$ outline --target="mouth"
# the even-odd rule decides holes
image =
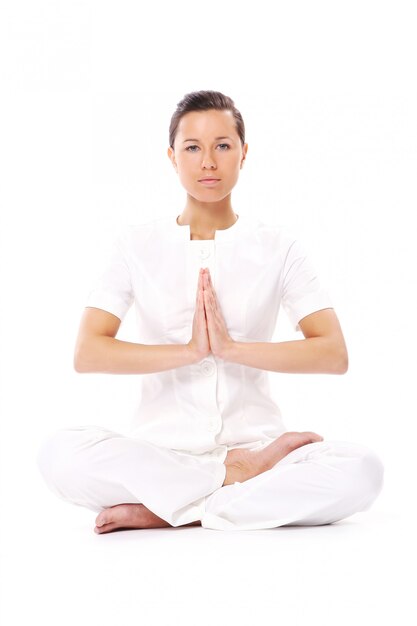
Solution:
[[[200,179],[198,182],[202,183],[200,184],[211,186],[216,184],[216,183],[220,182],[220,179],[211,178],[207,178],[205,179]]]

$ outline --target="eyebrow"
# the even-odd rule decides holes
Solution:
[[[222,137],[217,137],[215,138],[216,142],[218,140],[225,139],[229,139],[233,141],[230,137],[224,136],[220,136]],[[199,140],[194,138],[190,138],[183,141],[183,143],[187,142],[188,141],[194,141],[199,142]]]

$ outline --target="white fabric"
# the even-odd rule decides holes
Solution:
[[[203,527],[217,529],[267,528],[294,523],[327,523],[351,514],[373,500],[381,487],[383,469],[380,460],[365,446],[343,442],[319,442],[301,447],[286,457],[270,470],[248,481],[222,487],[226,471],[224,461],[230,448],[262,448],[286,431],[279,407],[271,396],[267,371],[227,362],[210,354],[199,363],[157,373],[137,375],[142,391],[128,437],[97,426],[82,426],[61,430],[45,441],[39,453],[38,465],[49,487],[67,501],[99,511],[119,503],[140,502],[175,527],[200,519]],[[270,342],[281,304],[296,330],[300,330],[298,322],[308,314],[333,306],[330,297],[320,283],[313,265],[300,242],[283,229],[241,215],[232,227],[216,231],[214,240],[190,240],[190,225],[180,226],[174,217],[160,218],[144,224],[125,227],[116,238],[106,265],[88,295],[86,305],[108,311],[123,320],[133,303],[136,310],[137,342],[146,344],[185,343],[190,341],[200,267],[209,267],[214,286],[231,338],[243,342]]]
[[[304,445],[287,455],[271,469],[249,480],[222,487],[225,475],[225,467],[219,460],[205,458],[204,462],[195,455],[173,451],[99,427],[81,426],[57,431],[43,443],[38,454],[38,466],[49,488],[60,498],[72,503],[98,512],[106,508],[123,503],[141,503],[174,527],[200,520],[204,528],[222,530],[244,530],[272,528],[287,525],[314,525],[332,523],[360,511],[368,510],[382,488],[384,468],[375,453],[365,446],[349,442],[325,441]]]
[[[124,227],[116,239],[106,266],[88,295],[86,305],[103,309],[123,319],[131,305],[135,305],[138,335],[137,342],[147,344],[186,344],[191,338],[199,271],[201,267],[208,267],[230,336],[240,342],[271,342],[281,303],[297,331],[299,321],[307,315],[321,309],[332,307],[331,299],[320,283],[315,270],[301,244],[283,229],[241,215],[231,227],[216,231],[214,240],[190,240],[190,225],[179,226],[175,217],[160,218],[144,224]],[[138,375],[142,395],[132,422],[132,435],[159,446],[224,459],[228,448],[255,446],[274,439],[286,431],[279,408],[269,392],[269,372],[225,361],[210,354],[198,363],[156,373]]]

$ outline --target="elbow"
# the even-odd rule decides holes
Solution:
[[[73,360],[73,366],[76,372],[81,373],[93,373],[107,371],[103,366],[103,351],[101,348],[101,337],[97,336],[90,336],[78,341],[75,348]]]
[[[86,360],[85,355],[85,350],[82,350],[81,346],[77,345],[74,353],[73,364],[74,370],[78,373],[86,373],[91,371]]]
[[[346,350],[343,350],[341,354],[338,355],[337,362],[338,365],[336,373],[340,375],[347,373],[349,365],[349,361],[348,354]]]
[[[84,366],[80,356],[78,352],[77,351],[74,355],[73,364],[74,370],[78,373],[82,373],[87,371]]]
[[[345,345],[341,346],[338,342],[336,346],[334,343],[329,343],[328,348],[326,352],[326,372],[328,373],[340,375],[345,374],[348,370],[349,363],[347,350]]]
[[[339,368],[338,374],[343,374],[347,373],[348,369],[348,361],[347,359],[343,361],[342,362],[340,366],[340,370]]]

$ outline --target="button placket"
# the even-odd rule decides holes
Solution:
[[[222,419],[217,404],[216,394],[217,384],[217,365],[213,360],[211,356],[198,363],[198,370],[200,380],[199,385],[199,401],[204,419],[204,428],[211,432],[215,432],[220,430],[222,426]]]
[[[200,260],[204,260],[208,258],[211,254],[211,252],[208,248],[203,246],[199,250],[199,254]]]
[[[216,433],[222,428],[222,420],[218,409],[216,397],[217,379],[217,365],[211,355],[199,363],[197,371],[200,377],[199,389],[201,394],[199,400],[202,411],[206,417],[204,421],[204,428],[211,433]],[[212,265],[215,257],[214,244],[213,240],[205,241],[201,240],[199,243],[195,242],[194,257],[194,261],[199,268],[204,267],[209,268],[213,281],[214,279],[214,274]]]
[[[204,360],[200,365],[200,369],[203,374],[207,376],[212,376],[214,373],[216,368],[214,364],[210,361],[208,360]]]

